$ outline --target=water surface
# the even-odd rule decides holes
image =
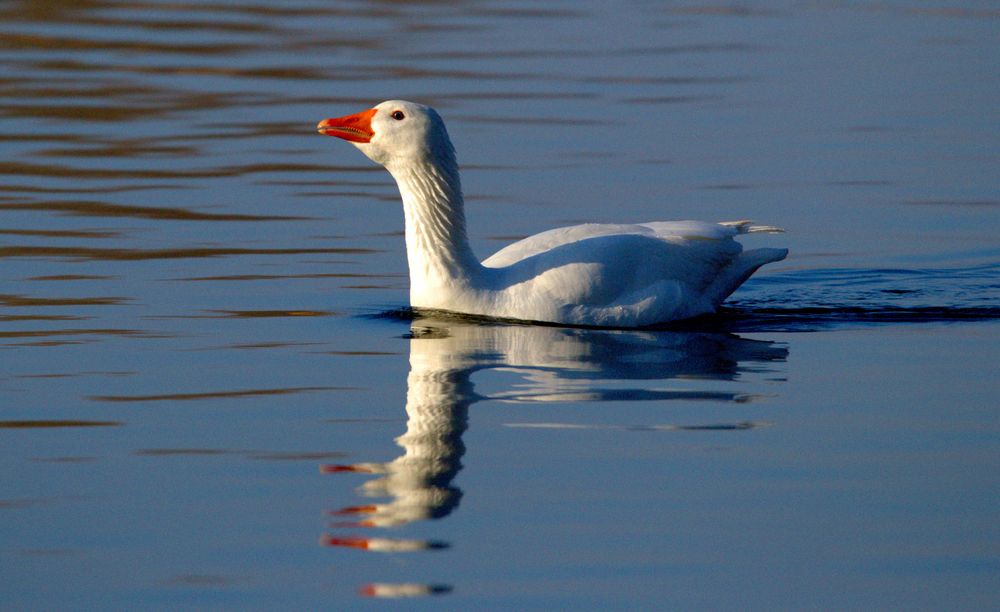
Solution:
[[[13,607],[359,608],[378,596],[453,608],[990,608],[1000,579],[998,392],[1000,265],[998,10],[990,3],[757,3],[750,5],[573,2],[557,4],[357,2],[14,2],[0,6],[0,508],[0,593]],[[747,244],[790,247],[789,259],[765,269],[734,296],[719,316],[654,331],[580,330],[419,317],[408,311],[402,215],[391,179],[344,143],[315,135],[314,124],[398,96],[438,107],[460,152],[472,245],[484,257],[518,237],[572,222],[748,218],[785,227],[783,236],[747,236]]]

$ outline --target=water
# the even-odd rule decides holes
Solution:
[[[749,5],[575,2],[537,5],[485,2],[95,3],[7,2],[0,9],[0,454],[0,593],[14,608],[360,608],[383,596],[453,608],[989,608],[995,606],[1000,565],[997,503],[1000,258],[998,12],[993,3],[756,3]],[[732,297],[722,315],[657,331],[579,330],[412,317],[407,308],[402,219],[391,180],[346,144],[314,134],[314,123],[396,96],[424,101],[442,111],[460,153],[473,248],[483,257],[515,238],[573,222],[750,218],[787,228],[782,236],[749,236],[746,243],[790,247],[790,259],[766,269]]]

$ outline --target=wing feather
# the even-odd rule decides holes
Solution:
[[[635,224],[585,224],[553,229],[537,234],[514,243],[502,249],[482,262],[484,266],[495,268],[505,267],[527,258],[556,248],[564,245],[592,238],[620,235],[638,235],[658,238],[673,242],[689,240],[724,240],[749,230],[743,228],[743,222],[737,224],[723,224],[693,221],[672,221]]]

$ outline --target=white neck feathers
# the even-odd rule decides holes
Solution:
[[[411,298],[418,292],[432,292],[458,285],[467,286],[481,267],[469,244],[466,231],[463,199],[457,165],[452,159],[431,159],[418,162],[387,166],[397,183],[402,197],[405,219],[405,235],[411,287]],[[423,305],[420,300],[413,305]]]

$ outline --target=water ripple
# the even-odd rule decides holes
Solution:
[[[843,268],[802,270],[751,278],[716,314],[689,320],[654,326],[650,329],[739,333],[770,331],[815,331],[862,324],[950,323],[1000,320],[1000,262],[959,268],[915,269],[893,268]],[[406,320],[418,318],[421,313],[405,307],[364,314],[363,317]],[[478,321],[488,324],[493,319],[452,313],[434,312],[435,316],[453,320]]]
[[[754,278],[730,300],[718,315],[698,322],[732,331],[785,330],[805,331],[846,325],[904,323],[938,323],[1000,320],[1000,262],[990,262],[979,265],[949,268],[847,268],[802,270]]]

